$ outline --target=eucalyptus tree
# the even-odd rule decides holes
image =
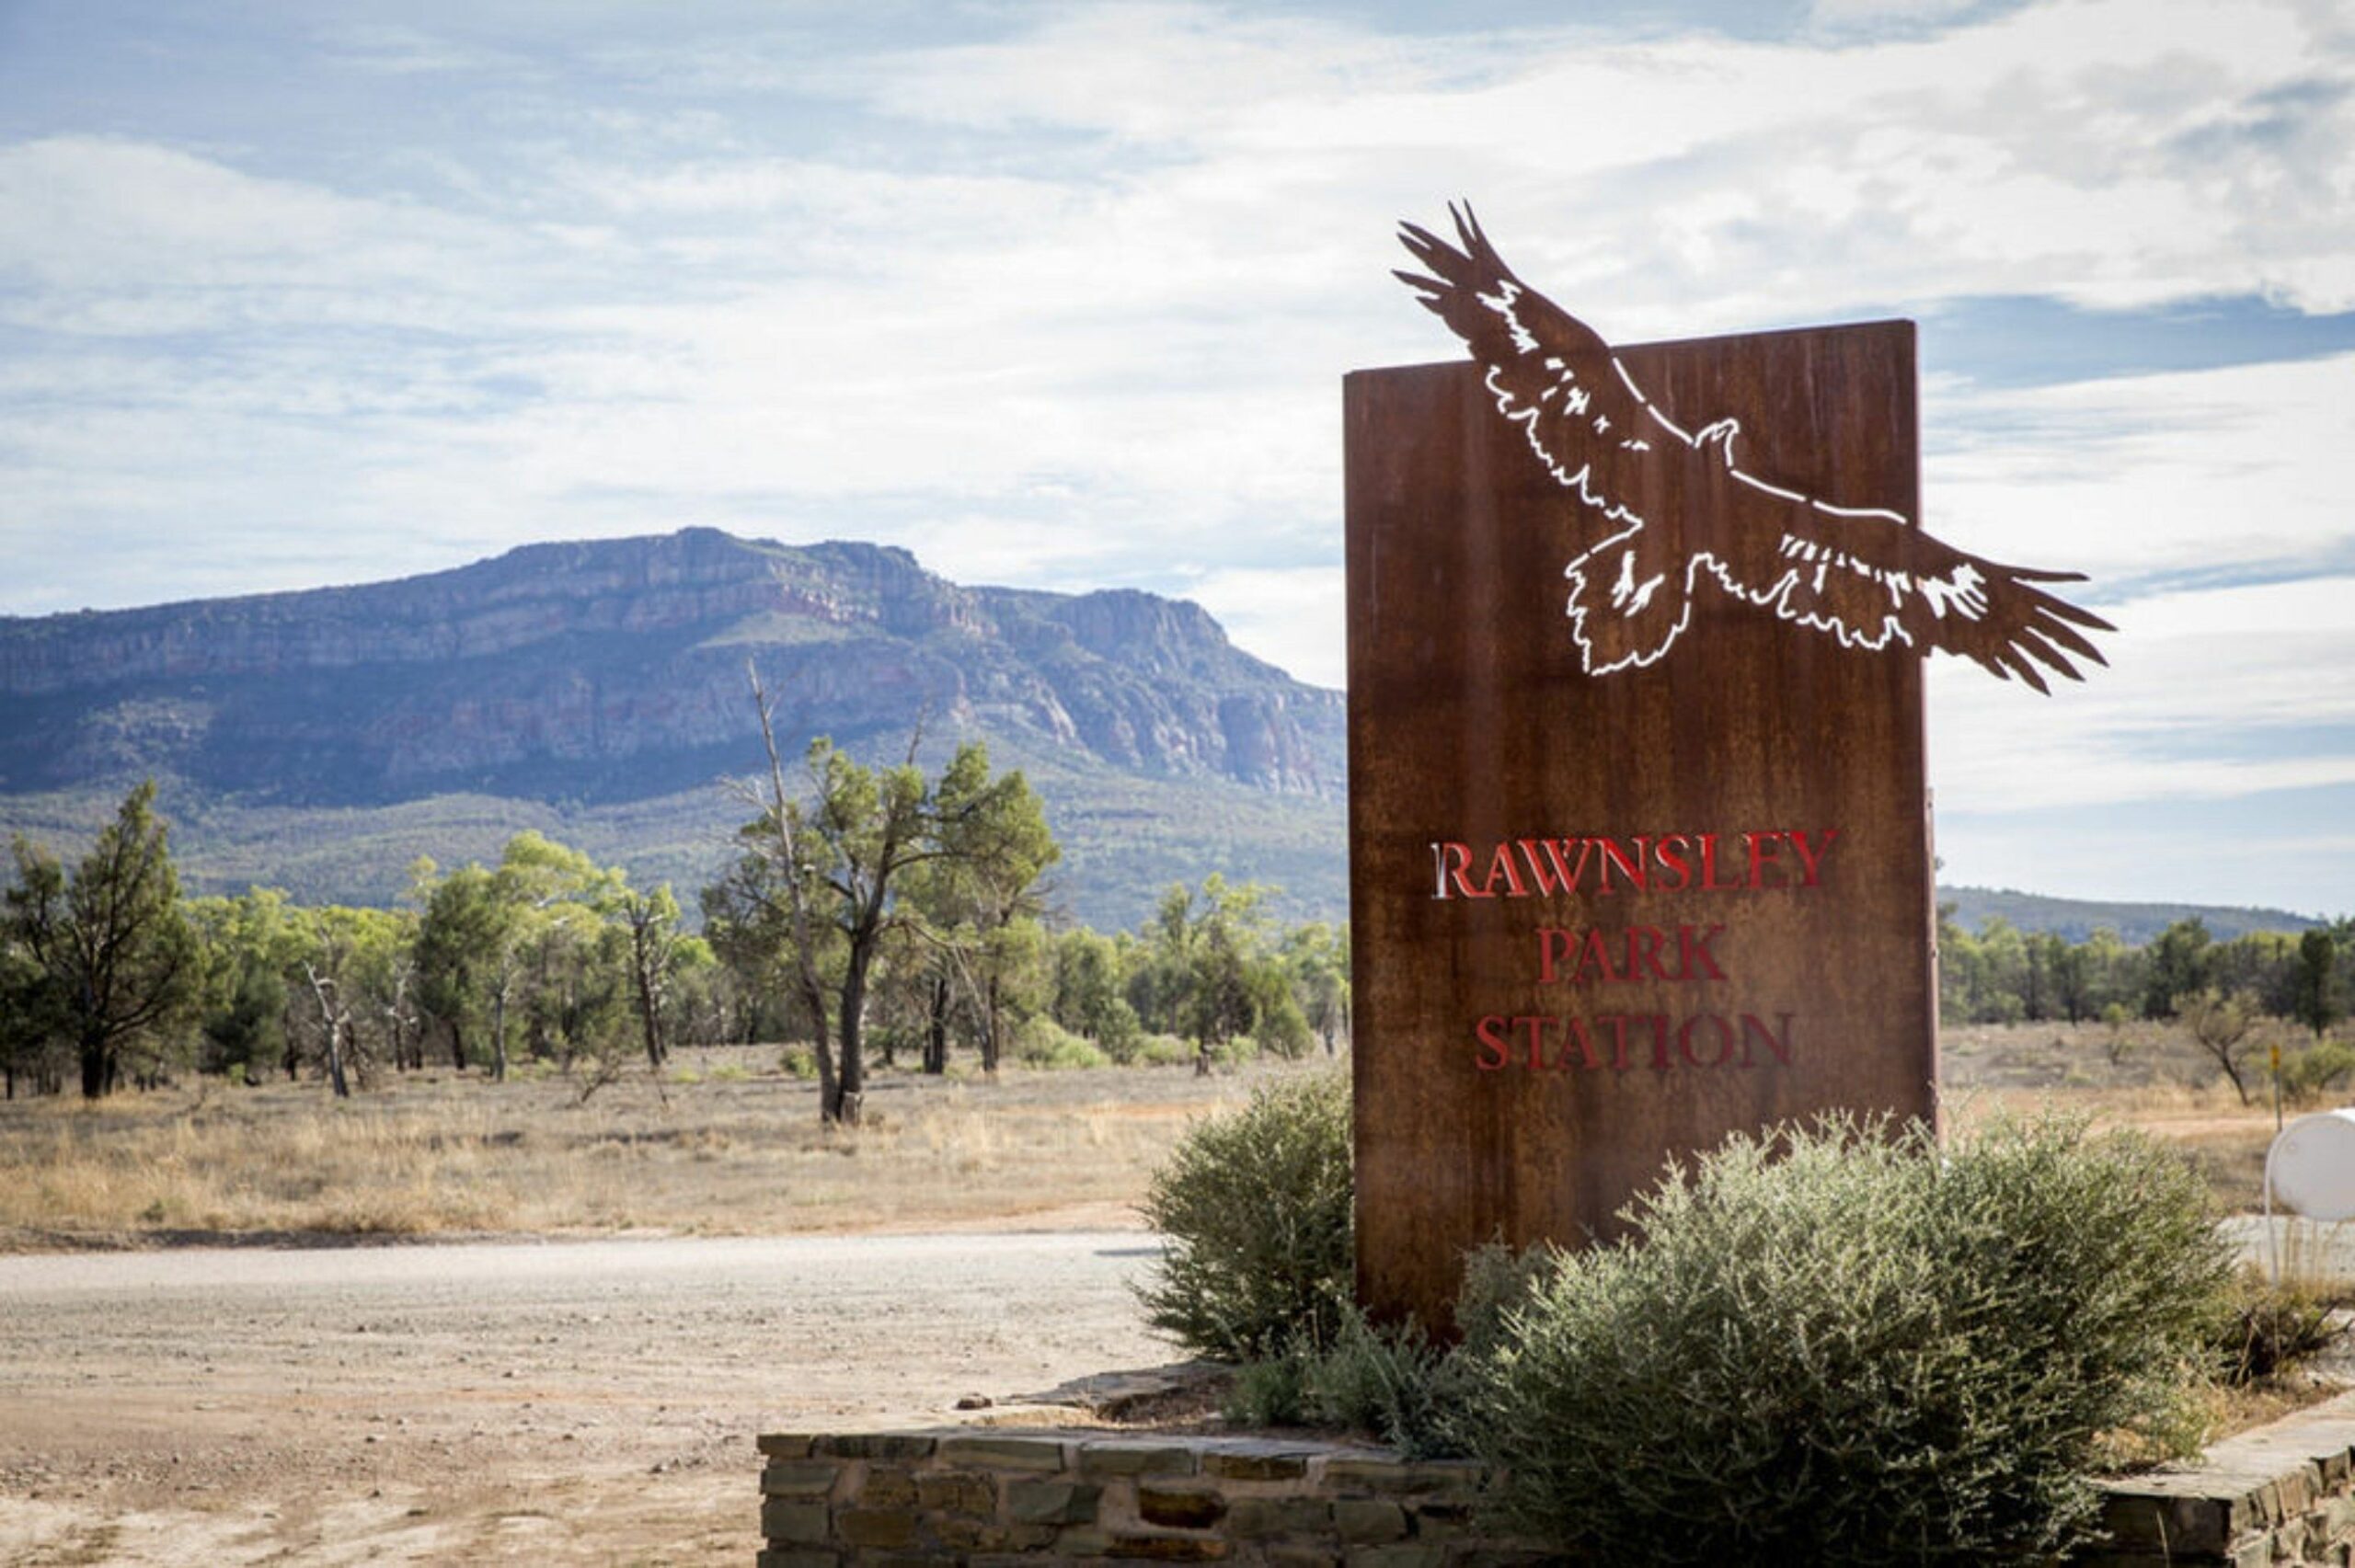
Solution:
[[[887,938],[922,924],[923,913],[902,899],[911,872],[932,865],[936,881],[970,877],[977,909],[1017,910],[1039,869],[1052,858],[1051,839],[1041,851],[1029,829],[1033,818],[1043,835],[1043,816],[1019,771],[992,777],[984,747],[961,744],[937,780],[917,764],[918,737],[897,766],[869,767],[822,736],[811,741],[805,757],[807,795],[788,790],[774,727],[772,705],[755,670],[751,685],[769,765],[764,784],[740,787],[739,795],[760,813],[741,830],[738,862],[706,897],[706,904],[738,933],[757,933],[782,946],[786,970],[813,1038],[822,1123],[856,1125],[864,1092],[864,1028],[870,982]]]
[[[69,1044],[77,1059],[83,1095],[93,1100],[113,1092],[132,1052],[145,1053],[132,1065],[159,1070],[198,1001],[201,977],[199,944],[183,910],[165,821],[154,812],[155,784],[149,779],[132,790],[86,855],[69,872],[51,851],[18,833],[12,841],[13,881],[0,897],[0,933],[16,954],[17,977],[33,993],[22,1004]]]

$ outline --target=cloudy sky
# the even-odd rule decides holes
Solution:
[[[1312,681],[1341,683],[1339,377],[1352,368],[1451,358],[1457,348],[1390,278],[1393,223],[1469,195],[1520,270],[1619,341],[1903,315],[1922,323],[1926,523],[1978,554],[2091,573],[2083,598],[2119,624],[2111,670],[2046,702],[1946,658],[1933,661],[1933,768],[1947,879],[2065,894],[2355,909],[2355,16],[2339,1],[1610,0],[1596,4],[797,4],[790,0],[0,0],[0,613],[25,614],[366,579],[456,565],[529,541],[712,526],[791,541],[846,535],[902,544],[950,578],[1046,588],[1140,587],[1200,600],[1248,647]]]

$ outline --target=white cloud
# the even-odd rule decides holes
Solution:
[[[2017,292],[2113,307],[2250,293],[2314,312],[2355,304],[2355,44],[2336,7],[2280,0],[2045,0],[1987,17],[1947,0],[1821,0],[1814,32],[1777,42],[1557,27],[1398,38],[1350,22],[1204,6],[1077,4],[1012,13],[996,42],[860,51],[805,16],[756,31],[763,7],[700,35],[690,15],[607,8],[580,55],[406,12],[342,22],[322,58],[372,91],[419,94],[408,137],[304,156],[325,125],[292,93],[273,146],[270,102],[209,110],[198,81],[179,134],[84,116],[0,150],[0,440],[2,609],[21,612],[363,578],[460,560],[523,541],[715,523],[751,533],[881,537],[958,578],[1073,588],[1120,583],[1197,596],[1251,649],[1314,681],[1340,680],[1338,377],[1365,365],[1454,358],[1459,348],[1389,280],[1391,223],[1469,194],[1522,274],[1615,338],[1697,335]],[[2160,574],[2344,571],[2351,549],[2340,455],[2355,447],[2349,357],[2025,392],[1925,388],[1927,525],[1995,558],[2093,571],[2098,591]],[[2349,665],[2331,587],[2186,591],[2122,607],[2114,670],[2044,703],[1962,669],[1934,681],[1941,788],[1976,805],[2219,794],[2349,776],[2326,748],[2270,745],[2257,732],[2355,719],[2299,670]]]

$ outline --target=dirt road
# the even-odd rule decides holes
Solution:
[[[1143,1328],[1129,1288],[1155,1249],[1143,1232],[1102,1230],[1065,1233],[595,1241],[295,1251],[220,1250],[0,1257],[0,1563],[32,1565],[417,1562],[750,1563],[757,1549],[756,1431],[942,1419],[965,1393],[1003,1399],[1089,1373],[1173,1358]]]

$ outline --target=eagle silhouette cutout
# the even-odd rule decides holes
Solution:
[[[1738,424],[1729,418],[1689,430],[1647,396],[1598,333],[1515,278],[1486,237],[1468,206],[1450,208],[1461,249],[1414,223],[1401,223],[1401,241],[1430,274],[1396,272],[1470,349],[1497,406],[1561,488],[1573,538],[1603,530],[1568,561],[1568,614],[1584,670],[1592,676],[1651,664],[1664,655],[1690,624],[1694,596],[1706,580],[1737,601],[1862,649],[1945,649],[2049,694],[2044,670],[2082,681],[2072,657],[2108,663],[2082,629],[2113,631],[2111,624],[2038,585],[2084,580],[2082,575],[2004,567],[1950,547],[1889,509],[1842,505],[1802,494],[1746,471],[1735,460]]]

